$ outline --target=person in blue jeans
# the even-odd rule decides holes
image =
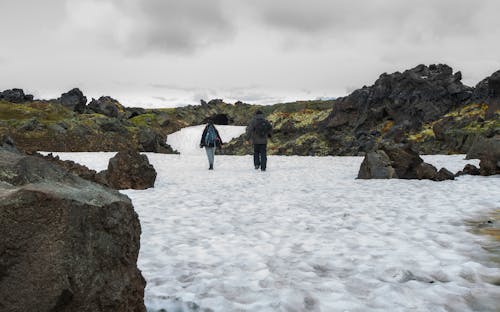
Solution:
[[[267,165],[267,144],[268,138],[271,138],[272,128],[270,122],[266,120],[262,111],[257,110],[254,116],[250,122],[246,129],[247,140],[253,144],[254,154],[254,166],[256,170],[266,171]]]
[[[223,144],[220,136],[212,121],[209,121],[204,130],[200,142],[200,148],[206,147],[205,148],[209,164],[209,170],[213,170],[214,166],[214,160],[215,152],[216,148],[221,148]]]

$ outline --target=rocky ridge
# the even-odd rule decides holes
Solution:
[[[268,145],[268,154],[285,155],[361,155],[374,150],[379,143],[394,144],[411,142],[418,152],[429,154],[467,153],[477,136],[489,138],[499,134],[500,123],[499,98],[500,70],[473,87],[466,86],[461,81],[462,75],[445,64],[420,65],[406,71],[380,75],[372,86],[365,86],[345,97],[327,101],[303,101],[265,106],[241,103],[229,104],[220,99],[208,101],[201,100],[201,104],[175,108],[159,109],[128,108],[109,97],[102,97],[89,103],[81,114],[81,108],[59,105],[63,96],[56,101],[33,101],[21,103],[0,102],[0,134],[10,134],[22,149],[60,151],[114,151],[130,149],[155,152],[173,152],[165,143],[166,136],[184,127],[202,124],[213,118],[217,124],[246,125],[257,109],[262,110],[273,125],[273,136]],[[240,155],[251,153],[251,147],[245,144],[245,137],[241,136],[226,144],[223,153]],[[83,102],[83,95],[73,89],[70,93],[74,103]]]

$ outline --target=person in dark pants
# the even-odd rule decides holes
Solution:
[[[253,143],[254,151],[254,165],[256,170],[261,169],[262,171],[266,171],[267,165],[267,140],[271,137],[272,127],[269,121],[264,118],[262,111],[258,110],[250,122],[246,129],[247,140]]]
[[[209,170],[213,170],[215,152],[216,148],[221,148],[223,144],[220,136],[212,121],[209,121],[204,130],[200,142],[200,148],[206,147],[205,148],[209,164]]]

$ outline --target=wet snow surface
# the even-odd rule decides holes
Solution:
[[[251,156],[216,156],[215,171],[208,171],[206,156],[193,156],[147,154],[158,173],[155,188],[143,191],[125,191],[132,199],[142,224],[141,250],[138,263],[147,281],[145,299],[148,310],[153,311],[163,308],[170,311],[341,311],[498,311],[500,301],[500,269],[483,246],[493,243],[489,237],[474,235],[464,222],[500,208],[500,178],[463,176],[454,181],[439,182],[408,180],[355,180],[362,157],[270,157],[267,172],[253,170]],[[72,159],[97,169],[104,169],[112,153],[61,154],[63,159]],[[467,163],[462,156],[426,156],[425,160],[455,172]]]

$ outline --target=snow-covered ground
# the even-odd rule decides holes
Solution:
[[[497,311],[500,305],[500,269],[483,246],[493,243],[489,237],[474,235],[465,223],[500,207],[500,179],[496,177],[463,176],[454,181],[439,182],[408,180],[355,180],[362,157],[269,157],[268,172],[254,171],[250,156],[216,156],[215,171],[208,171],[205,156],[147,154],[158,173],[155,188],[142,191],[128,190],[124,192],[131,197],[141,220],[142,232],[139,265],[147,281],[145,300],[150,312],[165,307],[169,312],[211,309],[217,311]],[[72,159],[96,169],[104,169],[112,153],[60,153],[62,159]],[[425,160],[454,171],[461,169],[465,163],[462,155],[452,156],[426,156]]]
[[[187,127],[167,136],[167,144],[171,145],[177,151],[184,155],[196,155],[200,156],[205,154],[205,150],[199,147],[203,131],[206,125],[199,125],[197,126]],[[246,127],[242,126],[231,126],[217,125],[215,126],[221,137],[223,143],[227,143],[233,138],[237,137],[244,133]]]

